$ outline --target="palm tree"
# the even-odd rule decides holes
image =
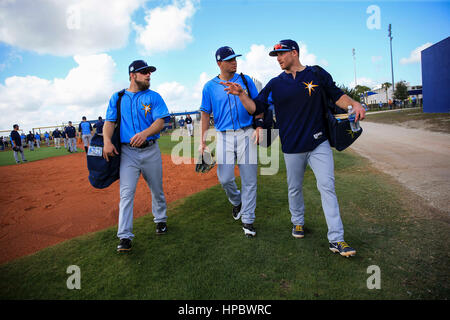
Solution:
[[[391,83],[387,82],[386,82],[382,84],[382,88],[384,88],[386,93],[386,101],[388,104],[388,90],[392,85]]]

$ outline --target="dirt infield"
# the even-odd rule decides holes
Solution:
[[[80,235],[96,231],[116,225],[118,220],[119,188],[118,181],[105,190],[94,189],[89,183],[85,157],[85,153],[78,153],[17,165],[0,167],[0,204],[0,239],[3,245],[0,254],[0,264],[34,252]],[[206,174],[199,174],[194,171],[194,164],[174,165],[169,155],[163,155],[163,186],[167,202],[172,202],[218,184],[215,168]],[[151,197],[149,189],[142,177],[138,183],[134,205],[134,218],[142,216],[151,212]]]

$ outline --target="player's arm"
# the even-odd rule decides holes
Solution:
[[[355,113],[355,121],[362,120],[365,118],[365,110],[360,103],[354,100],[344,93],[335,103],[336,105],[345,110],[348,110],[348,106],[351,106]]]
[[[241,102],[249,114],[254,114],[256,110],[256,105],[254,101],[247,95],[243,89],[238,83],[232,82],[226,81],[228,82],[220,82],[227,87],[224,89],[227,93],[232,94],[238,96]]]
[[[114,130],[115,126],[115,122],[107,121],[106,120],[104,125],[103,132],[103,136],[104,142],[103,155],[106,160],[109,161],[109,157],[112,157],[119,154],[115,147],[112,143],[111,140]]]
[[[210,118],[210,114],[203,111],[201,111],[201,138],[199,152],[202,153],[206,147],[206,135],[209,128]]]
[[[164,127],[164,118],[160,118],[160,119],[155,120],[148,128],[140,132],[133,136],[130,140],[130,145],[133,147],[138,147],[142,145],[147,139],[148,137],[159,133]]]

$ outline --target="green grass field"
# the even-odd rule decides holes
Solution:
[[[24,149],[25,158],[28,162],[35,161],[57,156],[62,156],[70,154],[64,147],[64,144],[60,149],[56,149],[53,147],[49,147],[43,146],[39,149],[35,147],[35,151],[31,151],[27,148]],[[0,151],[0,166],[11,165],[21,165],[15,163],[13,152],[10,148],[9,150]],[[77,152],[84,152],[84,149],[77,148]],[[21,161],[21,156],[19,152],[19,158]]]
[[[133,250],[128,254],[118,254],[115,250],[118,243],[115,227],[79,237],[0,266],[0,299],[160,299],[164,300],[229,299],[245,300],[254,299],[447,299],[450,292],[448,279],[449,265],[448,219],[431,209],[417,204],[415,197],[388,176],[373,169],[366,160],[348,151],[335,154],[336,188],[345,229],[345,239],[359,251],[355,257],[346,258],[330,253],[326,237],[327,229],[314,176],[308,168],[304,182],[304,193],[306,209],[306,234],[304,239],[294,239],[291,235],[290,213],[288,208],[286,174],[283,161],[278,175],[258,177],[258,193],[255,226],[258,232],[255,238],[249,239],[244,236],[240,223],[231,218],[231,207],[220,185],[213,187],[169,205],[168,234],[157,237],[151,213],[135,220]],[[66,271],[70,265],[78,265],[81,271],[81,290],[68,290],[65,284],[69,276]],[[371,265],[379,266],[381,273],[381,289],[367,289],[368,269]],[[167,152],[173,144],[168,136],[163,136],[160,141],[161,150]]]
[[[410,128],[424,129],[437,132],[450,133],[450,113],[424,113],[422,109],[415,108],[417,109],[400,109],[389,112],[375,113],[377,114],[367,113],[366,121],[397,125],[403,125]]]

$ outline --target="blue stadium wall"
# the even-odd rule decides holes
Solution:
[[[423,111],[430,113],[446,113],[450,112],[450,37],[449,37],[420,52],[421,53],[422,69],[422,75]]]

